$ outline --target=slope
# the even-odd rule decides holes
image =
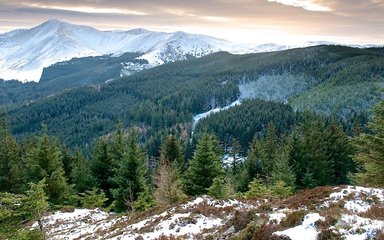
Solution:
[[[359,49],[337,46],[319,46],[278,52],[240,55],[233,55],[221,52],[201,58],[164,65],[128,76],[97,87],[84,87],[14,109],[9,113],[14,133],[19,136],[38,131],[42,122],[47,124],[52,133],[60,137],[66,145],[72,146],[89,144],[97,137],[111,131],[119,120],[127,127],[136,125],[141,127],[148,136],[160,131],[175,127],[182,131],[190,132],[193,115],[218,107],[223,107],[240,98],[256,98],[264,100],[278,100],[290,104],[296,109],[308,109],[327,114],[332,113],[345,118],[366,110],[374,101],[377,92],[375,88],[384,82],[384,57],[382,49]],[[340,96],[351,96],[353,102],[340,101]],[[351,92],[358,87],[360,94]],[[321,111],[325,105],[329,111]],[[315,97],[309,94],[316,91]],[[255,128],[249,133],[254,135]],[[245,85],[248,92],[243,92]]]

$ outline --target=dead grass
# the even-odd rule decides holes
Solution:
[[[292,228],[292,227],[300,225],[302,223],[304,216],[309,212],[305,210],[298,210],[300,211],[295,211],[287,214],[287,216],[281,220],[280,225],[279,223],[280,228],[285,229]]]
[[[322,203],[324,199],[329,197],[329,195],[333,192],[335,192],[334,186],[324,186],[306,190],[301,190],[299,191],[294,195],[285,199],[281,202],[282,206],[292,209],[298,209],[303,207],[307,207],[307,209],[311,210],[315,210],[318,205]]]
[[[384,203],[377,203],[379,204],[374,204],[365,212],[357,214],[362,217],[368,218],[376,220],[384,220]]]

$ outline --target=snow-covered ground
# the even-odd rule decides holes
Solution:
[[[224,107],[220,107],[212,109],[203,113],[198,114],[194,116],[193,117],[193,118],[192,133],[193,131],[198,123],[198,122],[207,117],[215,113],[219,113],[218,112],[230,109],[232,107],[237,106],[241,104],[240,100],[237,100],[233,102]]]
[[[316,200],[316,206],[301,206],[297,208],[290,208],[275,201],[262,200],[256,201],[229,199],[217,200],[207,196],[200,196],[182,204],[175,205],[166,210],[160,210],[150,215],[146,214],[140,215],[135,214],[121,215],[105,212],[99,209],[92,210],[84,209],[77,209],[72,212],[54,212],[43,219],[44,227],[48,239],[113,239],[117,240],[132,239],[157,239],[163,235],[176,237],[182,239],[203,239],[209,236],[214,236],[214,239],[228,239],[223,237],[241,233],[235,231],[231,223],[239,220],[231,220],[240,212],[246,213],[250,212],[261,218],[266,218],[267,222],[278,227],[274,234],[288,237],[293,240],[315,240],[324,227],[324,222],[327,222],[329,211],[333,211],[333,216],[338,216],[336,220],[328,226],[328,230],[339,235],[342,239],[353,240],[373,239],[378,230],[384,230],[383,216],[376,218],[371,215],[363,215],[375,205],[383,206],[384,197],[382,189],[347,186],[345,187],[335,187],[332,192]],[[304,210],[302,221],[298,224],[288,227],[279,227],[279,224],[285,220],[287,216],[294,212]],[[269,212],[265,212],[265,205],[272,207]]]

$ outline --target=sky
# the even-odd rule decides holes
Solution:
[[[127,30],[135,28],[144,28],[150,30],[170,32],[175,31],[182,31],[209,35],[237,42],[257,44],[267,43],[288,44],[303,43],[309,41],[328,41],[349,44],[384,44],[384,0],[68,0],[64,1],[52,0],[0,0],[0,33],[2,33],[21,28],[30,28],[50,19],[57,19],[75,24],[92,26],[100,30]]]

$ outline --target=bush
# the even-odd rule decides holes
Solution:
[[[262,184],[261,180],[260,180],[256,178],[254,180],[250,182],[249,187],[249,191],[245,193],[245,196],[251,198],[266,198],[270,196],[271,195],[271,191],[266,186]]]
[[[211,187],[209,187],[208,192],[209,195],[216,198],[224,198],[228,197],[229,193],[228,188],[225,182],[223,177],[216,177],[215,179],[214,177]]]
[[[92,209],[105,206],[104,205],[104,204],[108,199],[103,191],[96,188],[91,189],[93,190],[88,190],[84,193],[80,193],[80,201],[83,207],[86,208]]]

